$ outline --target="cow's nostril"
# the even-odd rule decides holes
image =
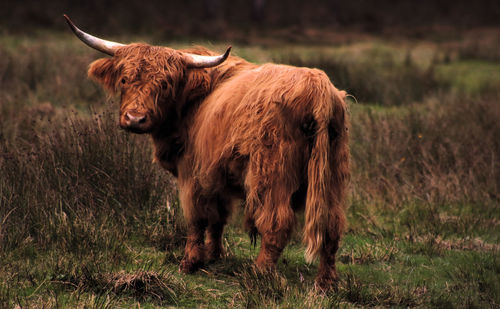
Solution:
[[[132,113],[127,113],[129,112],[125,113],[124,118],[125,122],[128,127],[136,127],[145,125],[147,122],[147,115],[135,115]]]

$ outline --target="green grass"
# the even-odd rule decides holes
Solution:
[[[254,247],[242,227],[241,208],[235,213],[224,235],[225,257],[190,275],[179,273],[178,266],[183,254],[185,229],[173,178],[151,162],[149,139],[120,131],[116,125],[117,103],[106,103],[106,94],[86,78],[86,67],[97,55],[68,35],[55,35],[50,41],[44,33],[41,38],[8,36],[0,38],[0,241],[0,307],[90,307],[94,308],[218,307],[312,308],[325,307],[447,307],[487,308],[500,306],[500,214],[498,200],[500,129],[498,63],[490,62],[491,54],[478,59],[482,53],[468,52],[469,60],[460,55],[445,59],[446,48],[438,44],[409,45],[378,41],[338,46],[292,46],[285,48],[250,46],[234,46],[238,54],[256,62],[276,61],[323,68],[340,88],[348,87],[359,103],[350,103],[353,174],[348,213],[348,227],[337,257],[340,280],[336,289],[325,295],[314,292],[313,283],[318,263],[306,264],[301,239],[302,214],[298,216],[299,224],[274,273],[260,273],[252,267],[260,244]],[[174,48],[187,45],[175,42]]]
[[[464,61],[458,61],[454,63],[440,65],[437,72],[441,79],[448,81],[449,84],[453,85],[454,90],[460,93],[468,95],[477,95],[488,92],[497,91],[500,85],[500,63],[494,63],[478,60],[468,60]]]

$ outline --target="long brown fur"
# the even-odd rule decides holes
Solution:
[[[131,44],[119,49],[114,57],[97,60],[89,67],[89,76],[102,84],[111,92],[121,91],[120,120],[127,113],[147,114],[151,120],[145,132],[151,135],[154,146],[154,159],[178,178],[181,204],[189,227],[189,233],[181,271],[192,272],[207,259],[216,259],[222,255],[221,235],[231,210],[232,200],[238,198],[245,200],[246,225],[250,232],[260,234],[263,239],[256,263],[260,268],[273,268],[287,242],[295,222],[295,212],[305,207],[306,217],[304,236],[308,261],[320,255],[320,266],[316,283],[327,288],[336,279],[335,254],[345,225],[344,204],[346,185],[349,178],[348,121],[344,92],[335,88],[321,70],[272,64],[256,65],[237,57],[231,57],[219,66],[207,69],[188,69],[183,51],[143,44]],[[186,50],[191,53],[213,55],[211,51],[201,48]]]

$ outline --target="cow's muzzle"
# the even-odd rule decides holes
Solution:
[[[121,116],[120,123],[121,128],[134,133],[147,133],[151,131],[151,126],[152,122],[150,117],[146,114],[142,114],[131,112],[126,112]]]

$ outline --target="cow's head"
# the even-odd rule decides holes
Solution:
[[[208,56],[191,54],[164,47],[151,46],[146,44],[132,44],[126,45],[100,39],[84,32],[77,28],[65,14],[64,16],[68,24],[77,37],[81,39],[87,45],[111,56],[97,60],[91,64],[88,73],[91,78],[99,82],[109,91],[113,93],[120,92],[121,96],[119,125],[123,128],[135,133],[149,133],[155,130],[164,117],[168,107],[166,103],[174,101],[187,70],[207,68],[219,65],[228,58],[231,47],[223,55],[215,56]]]

